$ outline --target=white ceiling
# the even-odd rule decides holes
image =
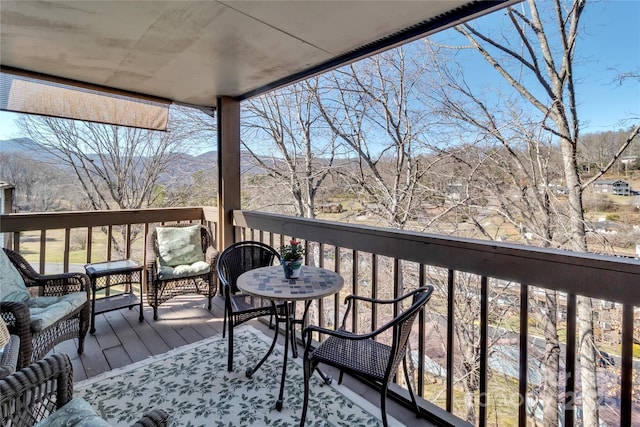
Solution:
[[[242,99],[370,53],[407,38],[417,37],[416,28],[422,34],[464,18],[470,14],[478,15],[515,1],[476,2],[468,0],[398,1],[132,1],[17,1],[1,0],[0,5],[0,63],[4,66],[162,98],[193,105],[214,106],[219,95]],[[462,6],[452,16],[441,16]],[[409,32],[397,34],[413,27]]]

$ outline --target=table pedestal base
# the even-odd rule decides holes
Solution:
[[[291,340],[292,352],[292,357],[296,359],[298,355],[294,324],[299,324],[303,325],[306,318],[308,309],[312,301],[306,301],[303,317],[300,321],[295,319],[295,310],[293,314],[289,312],[290,304],[285,304],[285,312],[284,319],[277,315],[276,301],[271,301],[275,313],[275,331],[273,340],[267,352],[257,364],[252,368],[248,368],[245,372],[249,379],[262,365],[271,354],[276,345],[279,331],[279,322],[285,321],[285,333],[283,362],[280,387],[278,398],[276,402],[276,409],[281,412],[284,400],[284,390],[289,349],[289,343]],[[332,380],[331,376],[325,374],[317,367],[315,368],[326,384],[331,384]]]

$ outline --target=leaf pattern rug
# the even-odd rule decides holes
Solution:
[[[304,393],[301,356],[288,361],[283,410],[279,412],[274,408],[279,390],[283,349],[279,344],[262,367],[249,379],[245,374],[246,368],[254,365],[266,352],[271,339],[251,326],[245,326],[234,331],[234,372],[228,372],[226,368],[227,352],[227,340],[219,336],[194,343],[75,384],[74,395],[88,400],[102,418],[115,426],[130,426],[146,411],[157,407],[171,413],[171,426],[205,426],[209,427],[236,426],[299,426]],[[336,378],[331,385],[325,385],[316,372],[312,378],[306,426],[381,426],[380,409],[338,383]],[[390,417],[390,425],[401,425]]]

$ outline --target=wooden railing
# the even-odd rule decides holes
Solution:
[[[42,273],[59,272],[50,270],[55,269],[64,272],[81,269],[84,263],[107,261],[119,258],[134,258],[138,261],[144,263],[144,248],[150,225],[167,223],[186,222],[202,223],[209,226],[214,236],[216,232],[217,212],[216,208],[189,207],[191,208],[174,208],[104,211],[90,211],[43,213],[20,213],[0,215],[0,232],[4,237],[4,246],[21,252],[34,267]],[[74,240],[79,240],[79,248],[73,249]],[[29,250],[25,250],[26,241],[31,241]],[[70,258],[72,253],[77,256],[74,264]],[[37,249],[33,250],[34,242]]]
[[[442,236],[244,211],[233,211],[237,240],[248,239],[259,240],[277,247],[291,237],[304,240],[307,248],[307,263],[333,269],[345,276],[345,290],[340,296],[319,301],[312,322],[324,325],[337,325],[340,318],[341,298],[345,293],[364,294],[374,297],[396,297],[406,289],[427,284],[436,284],[437,291],[428,306],[437,316],[421,316],[412,344],[417,350],[416,382],[419,395],[428,398],[426,380],[433,381],[435,374],[426,372],[428,348],[434,343],[426,335],[430,322],[442,322],[445,355],[441,373],[444,377],[444,401],[436,405],[425,403],[425,416],[440,424],[459,424],[463,411],[454,407],[462,398],[457,394],[454,375],[457,358],[456,320],[460,302],[469,303],[469,295],[460,295],[460,282],[476,281],[470,297],[479,311],[472,323],[476,323],[479,368],[476,393],[477,424],[483,426],[495,421],[496,399],[505,396],[492,396],[489,387],[489,343],[498,331],[516,338],[511,345],[518,353],[514,368],[516,372],[515,403],[511,405],[513,420],[523,427],[531,421],[531,408],[522,402],[532,402],[535,398],[529,376],[536,370],[530,363],[529,356],[538,341],[544,350],[544,340],[529,333],[535,299],[540,292],[557,291],[560,303],[559,316],[566,309],[566,340],[562,346],[562,368],[565,393],[559,409],[564,413],[564,425],[571,426],[575,423],[576,365],[576,297],[583,296],[621,305],[620,324],[621,334],[620,371],[613,374],[622,379],[619,391],[619,407],[614,409],[620,425],[632,425],[632,392],[634,308],[640,306],[640,264],[638,260],[531,247],[521,245]],[[385,314],[371,311],[369,307],[361,306],[351,321],[358,330],[382,323]],[[499,307],[503,314],[510,310],[500,308],[505,299],[511,298],[511,312],[516,314],[517,322],[509,328],[495,320]],[[401,391],[396,397],[406,399],[406,394]]]
[[[566,310],[566,320],[562,322],[567,337],[563,345],[564,399],[561,403],[565,426],[574,425],[573,397],[576,391],[576,297],[585,296],[620,305],[621,347],[615,373],[621,381],[616,415],[620,425],[632,425],[634,309],[640,306],[640,264],[637,260],[529,247],[521,245],[466,239],[245,211],[233,211],[236,240],[260,240],[278,248],[291,237],[305,240],[307,263],[335,270],[345,277],[345,288],[340,295],[318,301],[312,307],[310,322],[331,327],[339,324],[343,310],[342,297],[349,293],[381,298],[394,297],[409,289],[425,284],[435,284],[437,289],[425,313],[421,313],[411,344],[417,391],[423,398],[424,416],[439,424],[461,425],[464,414],[457,404],[463,400],[454,370],[460,361],[456,329],[462,322],[459,311],[461,302],[470,302],[479,311],[471,323],[477,333],[478,371],[476,396],[477,424],[483,426],[495,419],[495,391],[489,368],[491,346],[497,332],[514,334],[515,340],[509,345],[517,350],[514,381],[518,403],[510,408],[518,424],[524,426],[532,416],[526,402],[533,397],[530,357],[536,345],[532,312],[539,292],[558,291],[562,311]],[[151,225],[175,222],[199,222],[208,224],[215,236],[217,216],[216,208],[190,208],[20,214],[0,215],[0,233],[4,233],[5,245],[21,251],[35,267],[45,273],[53,256],[60,255],[62,271],[68,271],[87,262],[108,260],[117,256],[135,256],[144,263],[144,239]],[[358,330],[381,325],[394,315],[361,304],[354,310],[350,322]],[[444,354],[438,364],[440,371],[434,373],[427,355],[433,356],[434,345]],[[495,319],[499,310],[516,314],[512,325],[502,324]],[[402,383],[393,389],[393,396],[403,402],[409,401]],[[73,251],[72,236],[79,235],[86,248]],[[111,243],[115,232],[122,241],[117,255]],[[81,259],[73,263],[70,259],[79,252]],[[433,386],[432,381],[441,382],[440,389]],[[460,283],[472,283],[471,287],[460,287]],[[28,239],[32,249],[25,251]],[[511,305],[502,309],[504,300]],[[442,331],[442,340],[435,331]]]

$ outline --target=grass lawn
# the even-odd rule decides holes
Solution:
[[[65,230],[47,230],[45,248],[45,263],[60,264],[64,261]],[[71,264],[83,265],[87,263],[86,238],[86,229],[72,230],[70,241],[69,262]],[[22,234],[20,244],[20,252],[32,265],[36,266],[39,261],[40,247],[40,231],[30,231]],[[92,236],[92,243],[91,262],[102,262],[107,260],[107,235],[99,229],[93,229]],[[144,251],[142,238],[138,238],[132,245],[132,258],[140,262],[143,260],[143,251]],[[123,258],[114,251],[112,254],[112,259]]]

